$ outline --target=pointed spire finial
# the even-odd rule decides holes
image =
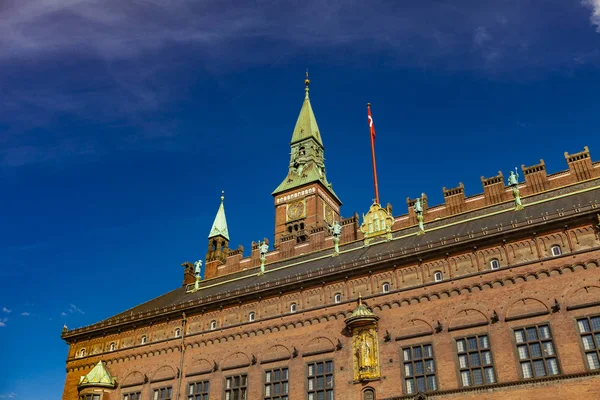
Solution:
[[[359,291],[359,298],[358,296],[359,305],[362,305],[362,295]]]
[[[308,99],[309,97],[309,88],[310,82],[309,78],[308,69],[306,70],[305,89],[305,99]]]
[[[224,201],[224,190],[222,190],[221,201],[222,204]]]

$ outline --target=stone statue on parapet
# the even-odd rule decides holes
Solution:
[[[413,207],[418,222],[418,226],[419,230],[418,229],[417,235],[420,235],[425,233],[424,226],[423,207],[422,209],[421,199],[423,197],[423,193],[421,197],[421,198],[417,198]]]
[[[333,225],[329,226],[329,230],[333,237],[334,247],[334,254],[332,255],[336,256],[339,255],[339,244],[341,239],[342,227],[337,221],[334,221]]]
[[[518,181],[519,175],[517,171],[517,168],[515,166],[515,172],[511,171],[509,176],[508,179],[508,186],[512,188],[512,192],[515,204],[515,210],[520,210],[524,208],[521,201],[519,188],[518,187]]]
[[[265,265],[267,253],[269,249],[269,245],[267,244],[266,239],[262,241],[261,241],[259,246],[260,258],[260,273],[258,274],[261,274],[265,272]]]
[[[195,269],[195,275],[197,279],[201,279],[201,270],[202,264],[203,264],[201,260],[199,260],[194,263]]]

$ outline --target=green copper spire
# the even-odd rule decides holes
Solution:
[[[307,72],[305,83],[305,97],[293,134],[291,144],[291,153],[288,174],[284,180],[275,190],[272,194],[275,195],[282,192],[316,182],[322,183],[329,192],[338,200],[339,199],[332,190],[331,185],[327,180],[325,172],[324,157],[324,148],[314,114],[309,99],[309,81]]]
[[[208,237],[209,239],[217,236],[221,236],[229,241],[228,231],[226,218],[224,208],[224,190],[221,197],[221,203],[218,210],[217,214],[213,223],[212,228]]]
[[[291,144],[298,142],[311,137],[321,146],[323,146],[319,130],[311,105],[309,98],[309,87],[310,81],[308,78],[308,73],[307,71],[305,82],[305,98],[293,132]]]
[[[116,379],[112,377],[106,366],[103,361],[99,361],[90,372],[86,375],[80,377],[79,385],[77,386],[82,387],[91,386],[95,387],[99,386],[104,387],[108,387],[112,388],[116,387]]]

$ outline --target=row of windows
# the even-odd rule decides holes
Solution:
[[[549,324],[538,324],[513,330],[515,349],[521,379],[526,379],[557,375],[561,373],[559,362]],[[455,347],[459,384],[464,387],[497,383],[497,378],[490,340],[488,334],[480,334],[455,339]],[[437,371],[432,343],[425,343],[401,348],[404,391],[408,394],[438,390]],[[307,363],[305,380],[306,396],[309,400],[334,400],[334,363],[330,360]],[[577,319],[577,324],[587,365],[590,370],[600,369],[600,315]],[[263,400],[289,400],[289,385],[290,375],[287,366],[264,371]],[[248,378],[246,374],[225,377],[223,395],[226,400],[248,400]],[[210,381],[193,382],[188,385],[187,400],[208,400],[210,392]],[[152,400],[171,400],[172,392],[171,387],[155,388]],[[140,392],[123,394],[122,400],[140,400]],[[82,400],[95,400],[91,398],[82,398]]]
[[[494,270],[500,268],[500,261],[495,258],[489,261],[490,269]],[[560,256],[562,253],[561,247],[557,245],[551,247],[552,256]],[[443,273],[440,271],[435,271],[433,275],[434,281],[439,282],[443,280]],[[389,293],[391,288],[390,283],[384,282],[381,287],[382,293]],[[334,301],[337,305],[342,302],[342,294],[337,292],[334,296]],[[256,313],[251,311],[248,315],[248,321],[251,322],[255,321],[256,317]],[[297,310],[297,303],[291,303],[289,312],[294,314]],[[217,330],[217,321],[213,319],[210,323],[210,330]],[[180,328],[176,328],[174,337],[180,337],[181,333]],[[141,344],[147,344],[147,338],[144,334],[141,339]],[[86,354],[86,349],[80,349],[80,357],[84,357]],[[110,351],[116,350],[116,345],[114,342],[110,344]]]

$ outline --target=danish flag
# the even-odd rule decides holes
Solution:
[[[368,104],[368,118],[370,130],[370,134],[373,141],[374,140],[376,135],[375,132],[372,114],[371,113],[370,104]]]

